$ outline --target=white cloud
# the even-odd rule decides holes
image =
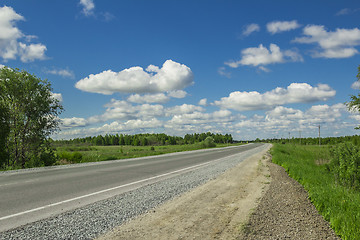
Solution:
[[[173,91],[169,91],[168,94],[169,97],[178,98],[178,99],[185,98],[187,96],[187,92],[182,90],[177,90]]]
[[[137,103],[164,103],[168,102],[170,98],[163,93],[159,93],[157,94],[146,94],[144,95],[134,94],[130,96],[129,96],[127,100],[130,102]]]
[[[105,122],[109,120],[122,120],[141,119],[145,119],[145,120],[156,117],[164,115],[164,106],[156,104],[154,105],[149,104],[133,105],[125,101],[115,100],[117,99],[112,99],[111,102],[105,105],[106,109],[105,113],[101,115],[93,116],[88,119],[89,123]]]
[[[204,98],[200,100],[198,104],[202,106],[207,106],[207,98]]]
[[[89,16],[94,14],[95,5],[93,1],[94,0],[80,0],[80,4],[82,5],[83,9],[82,11],[85,16]]]
[[[355,81],[351,86],[352,89],[359,90],[360,88],[360,81]]]
[[[57,75],[64,77],[74,78],[75,76],[73,72],[73,71],[66,69],[61,69],[57,70],[53,69],[55,70],[49,70],[45,72],[50,74]]]
[[[312,56],[316,58],[320,57],[325,58],[346,58],[351,57],[360,52],[354,47],[360,45],[360,29],[356,28],[352,29],[345,29],[337,28],[336,31],[331,32],[326,31],[325,27],[320,25],[307,25],[303,31],[304,37],[296,38],[292,41],[294,42],[308,44],[318,44],[321,50],[314,50]]]
[[[46,46],[42,44],[33,44],[27,45],[23,43],[19,43],[19,52],[21,56],[20,58],[22,62],[31,62],[37,59],[39,60],[43,60],[46,59],[45,55],[45,51],[47,50]]]
[[[169,120],[166,124],[167,128],[179,128],[179,126],[186,125],[209,125],[213,123],[223,123],[230,122],[234,121],[234,118],[229,110],[221,110],[211,113],[207,113],[196,111],[189,113],[179,113],[174,115],[171,120]]]
[[[344,8],[342,9],[335,14],[336,16],[340,16],[353,14],[359,11],[360,11],[360,8],[354,9],[346,8]]]
[[[184,104],[182,105],[171,107],[166,109],[166,114],[167,116],[183,114],[191,114],[195,112],[204,112],[205,110],[204,108],[199,106],[188,104]]]
[[[45,53],[46,49],[46,46],[40,43],[34,44],[35,43],[27,44],[19,41],[23,39],[28,42],[36,38],[36,36],[28,35],[24,35],[15,25],[16,21],[25,20],[24,17],[17,13],[10,7],[5,6],[0,8],[0,56],[6,61],[11,59],[14,60],[18,57],[20,57],[20,60],[24,62],[31,62],[35,60],[41,60],[46,59]]]
[[[336,95],[336,91],[331,88],[325,84],[318,84],[317,88],[305,83],[291,83],[286,89],[279,87],[271,91],[262,94],[258,92],[254,91],[250,92],[242,92],[238,91],[230,93],[229,97],[224,97],[219,101],[215,101],[214,104],[221,107],[225,109],[232,109],[240,111],[255,110],[265,109],[269,109],[280,105],[292,103],[306,103],[318,101],[324,101]]]
[[[76,88],[85,91],[110,95],[116,92],[129,93],[157,93],[169,91],[180,90],[192,84],[193,84],[193,74],[190,68],[182,64],[177,63],[171,60],[166,60],[161,69],[156,69],[155,66],[151,65],[147,68],[147,72],[140,67],[132,67],[119,72],[114,72],[110,70],[105,71],[96,75],[92,74],[76,83]],[[158,71],[154,74],[151,74],[154,70]]]
[[[225,62],[225,64],[233,68],[237,68],[240,65],[247,65],[258,66],[278,63],[282,63],[291,61],[293,62],[300,61],[304,61],[301,55],[295,51],[291,50],[281,51],[279,47],[275,44],[270,44],[269,50],[260,43],[259,47],[247,48],[241,51],[242,56],[241,60],[235,61]]]
[[[219,67],[218,69],[218,73],[223,76],[228,77],[226,78],[231,78],[231,73],[226,71],[226,68],[224,67]]]
[[[292,137],[299,137],[299,131],[301,131],[303,136],[316,137],[318,132],[317,128],[320,123],[322,130],[322,136],[327,135],[333,136],[336,131],[338,135],[340,128],[344,129],[346,124],[351,129],[355,124],[344,123],[347,113],[346,108],[344,104],[339,103],[330,106],[328,105],[318,105],[312,106],[304,112],[298,109],[288,108],[281,106],[279,106],[271,110],[266,112],[264,116],[258,115],[255,114],[252,118],[242,120],[232,125],[234,129],[242,134],[243,137],[247,136],[248,139],[255,139],[256,137],[263,138],[288,138],[290,132]],[[342,132],[342,134],[347,135],[350,133]]]
[[[129,96],[127,100],[130,102],[137,103],[165,103],[169,101],[170,99],[170,97],[177,98],[182,98],[186,97],[187,94],[188,93],[182,90],[176,90],[174,91],[169,91],[168,90],[167,95],[165,93],[149,94],[139,95],[141,94],[133,94]]]
[[[62,102],[63,101],[62,94],[60,93],[52,93],[52,97],[60,102]]]
[[[300,27],[300,23],[299,25],[296,20],[292,20],[294,21],[274,21],[267,24],[267,30],[272,34],[280,33],[281,32],[288,31],[296,29]]]
[[[75,117],[71,118],[67,118],[61,119],[61,127],[64,129],[78,127],[84,127],[88,125],[88,121],[87,120],[83,118],[78,118]]]
[[[259,32],[260,30],[260,26],[257,24],[253,23],[253,24],[246,25],[246,26],[243,32],[242,31],[242,35],[247,36],[248,36],[254,32]]]

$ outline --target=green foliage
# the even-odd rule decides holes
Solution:
[[[62,152],[58,153],[58,159],[61,160],[65,160],[72,163],[80,163],[82,161],[83,155],[79,152]]]
[[[213,138],[209,136],[210,137],[208,137],[202,142],[202,146],[205,148],[209,148],[216,147],[216,145]]]
[[[51,152],[48,148],[47,137],[57,129],[58,125],[58,115],[62,111],[62,107],[59,102],[53,96],[50,83],[46,80],[42,80],[31,74],[25,71],[5,67],[0,70],[0,101],[1,115],[0,117],[1,131],[5,131],[5,135],[1,135],[0,146],[2,168],[11,168],[39,166],[46,163],[41,161],[41,154],[47,151]],[[6,159],[4,157],[4,141],[5,145]]]
[[[1,100],[0,103],[0,169],[4,168],[8,165],[9,155],[8,157],[7,146],[7,139],[10,132],[8,111],[7,109],[2,102]]]
[[[302,184],[307,191],[311,201],[317,209],[331,225],[331,226],[342,239],[357,239],[360,234],[360,230],[359,226],[360,220],[360,192],[352,190],[337,184],[333,173],[329,170],[329,166],[323,163],[331,159],[330,147],[326,146],[305,146],[290,144],[274,144],[274,147],[272,148],[273,162],[283,166],[290,176]]]
[[[351,143],[342,143],[332,148],[331,152],[332,156],[331,161],[329,167],[331,171],[335,177],[335,181],[340,184],[349,188],[352,188],[359,191],[360,189],[360,148]]]
[[[346,103],[347,106],[350,112],[351,111],[360,112],[360,94],[356,95],[358,96],[352,95],[350,96],[351,100],[351,101]],[[359,80],[360,82],[360,64],[358,67],[358,72],[356,77],[358,82]],[[360,126],[359,126],[354,129],[360,129]]]

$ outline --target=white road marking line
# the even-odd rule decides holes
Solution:
[[[34,212],[48,208],[66,203],[73,201],[74,201],[88,197],[107,192],[125,187],[144,182],[151,180],[169,175],[194,168],[195,168],[212,163],[213,162],[221,160],[219,159],[213,161],[200,164],[185,168],[170,172],[152,177],[145,179],[126,184],[115,187],[88,194],[70,199],[55,203],[36,208],[29,210],[10,215],[6,216],[0,218],[0,221],[15,217]]]

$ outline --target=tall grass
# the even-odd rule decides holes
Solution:
[[[149,146],[102,146],[80,147],[69,146],[63,147],[58,147],[56,151],[58,159],[58,164],[71,163],[87,162],[91,162],[111,160],[131,158],[140,157],[170,153],[175,152],[188,151],[211,147],[224,147],[229,145],[227,144],[220,144],[214,145],[209,139],[209,143],[204,144],[203,142],[200,143],[181,145]],[[237,144],[230,144],[233,145],[239,145]]]
[[[285,168],[289,175],[303,185],[308,192],[311,201],[320,213],[331,225],[331,226],[340,237],[345,240],[350,239],[360,239],[360,192],[349,189],[336,183],[335,178],[333,173],[329,171],[328,163],[330,162],[330,147],[326,146],[304,146],[288,144],[275,144],[272,150],[273,162]]]

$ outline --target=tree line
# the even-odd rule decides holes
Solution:
[[[292,138],[288,139],[284,138],[279,139],[273,138],[275,139],[265,139],[259,140],[261,139],[256,139],[255,142],[259,142],[280,143],[285,144],[289,143],[293,144],[310,145],[318,145],[319,143],[319,138],[317,137],[312,138],[308,137],[310,138]],[[351,142],[355,145],[360,146],[360,136],[358,135],[354,135],[352,136],[329,137],[324,137],[320,138],[320,144],[323,145],[334,145],[346,142]]]
[[[110,134],[94,136],[92,137],[78,138],[67,140],[57,140],[53,143],[55,146],[64,145],[83,144],[99,146],[125,145],[138,146],[145,146],[168,145],[175,145],[192,144],[205,141],[204,140],[209,137],[212,138],[215,143],[232,143],[233,139],[231,134],[223,134],[207,132],[208,133],[201,133],[187,134],[183,137],[177,136],[170,136],[163,133],[157,134],[149,134],[151,133],[143,134],[128,135],[126,134],[116,134],[110,135]]]

